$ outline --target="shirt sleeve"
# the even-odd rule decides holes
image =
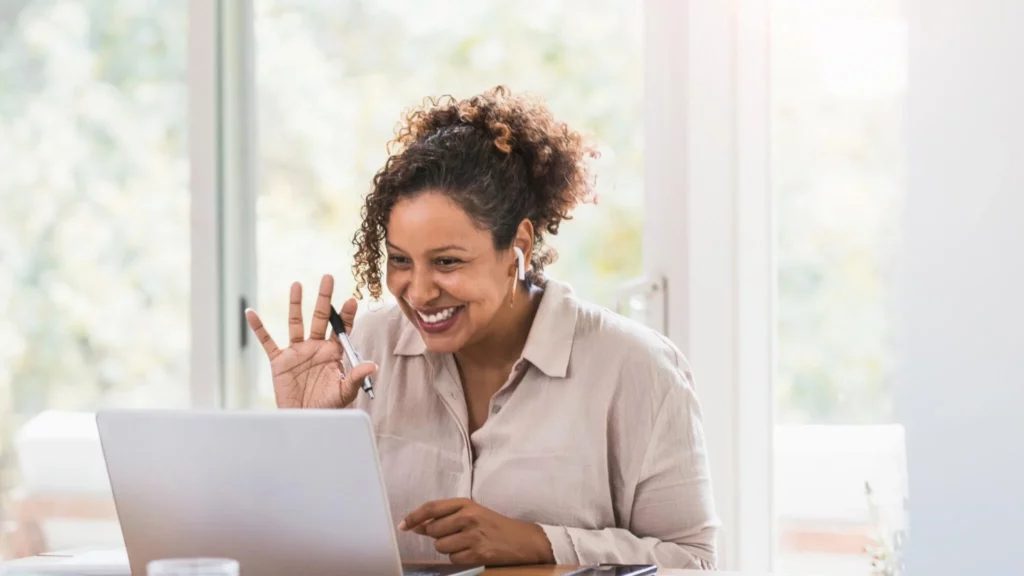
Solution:
[[[715,540],[719,523],[715,512],[700,409],[681,358],[677,351],[673,361],[662,363],[657,376],[675,379],[654,419],[634,492],[628,528],[612,527],[596,530],[541,524],[551,544],[557,564],[587,565],[598,563],[652,563],[664,568],[714,569],[716,561]]]

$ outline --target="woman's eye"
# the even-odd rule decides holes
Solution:
[[[401,266],[408,265],[410,261],[407,257],[403,256],[395,255],[391,255],[393,256],[389,256],[389,262],[394,265]]]
[[[462,262],[455,258],[442,257],[437,259],[437,265],[441,267],[452,267]]]

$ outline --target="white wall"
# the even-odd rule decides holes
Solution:
[[[907,217],[907,269],[904,298],[903,369],[897,405],[906,427],[910,481],[910,575],[1019,574],[1024,571],[1021,551],[1024,534],[1024,207],[1024,3],[1020,0],[908,0],[910,27],[908,127],[909,157],[909,201]]]

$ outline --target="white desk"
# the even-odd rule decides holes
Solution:
[[[55,556],[39,556],[10,562],[0,565],[0,576],[33,576],[38,573],[45,574],[46,567],[67,559],[67,557]],[[484,571],[483,576],[560,576],[575,569],[571,566],[525,566],[521,567],[511,567],[491,568]],[[771,576],[765,573],[747,572],[712,572],[689,570],[664,569],[657,572],[659,576],[689,576],[714,574],[720,576]],[[74,573],[62,572],[66,576],[74,576]],[[44,569],[40,572],[34,572],[34,568]]]

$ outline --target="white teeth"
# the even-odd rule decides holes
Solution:
[[[417,313],[424,322],[430,324],[435,324],[450,318],[459,307],[452,307],[437,313],[428,315],[424,314],[421,312],[417,311]]]

